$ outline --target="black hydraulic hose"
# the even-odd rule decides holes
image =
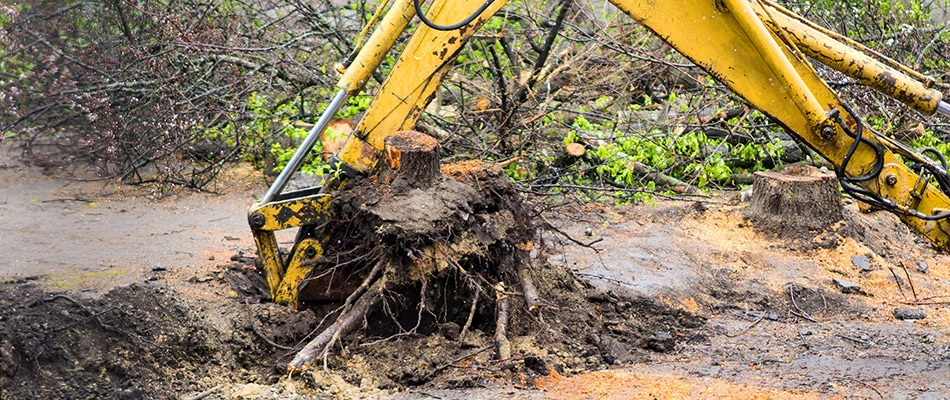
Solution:
[[[469,24],[490,6],[495,0],[487,0],[472,14],[463,20],[455,24],[449,25],[440,25],[433,22],[427,18],[421,7],[421,0],[413,0],[413,3],[416,13],[422,22],[427,26],[433,29],[441,31],[449,31],[458,29]]]
[[[856,121],[856,129],[852,133],[838,111],[833,113],[838,122],[847,135],[855,139],[853,143],[838,169],[838,175],[850,183],[868,181],[876,178],[883,169],[883,157],[884,153],[881,146],[863,137],[864,130],[863,123],[860,118],[854,117],[853,111],[846,105],[842,105],[845,109]],[[874,167],[871,172],[862,176],[854,177],[846,177],[845,170],[861,142],[871,147],[875,152],[875,160]]]
[[[946,171],[948,168],[947,160],[941,152],[935,148],[931,147],[925,147],[919,150],[921,154],[927,154],[929,153],[934,155],[941,164]]]
[[[843,190],[857,200],[861,201],[873,206],[912,216],[923,220],[932,221],[950,218],[950,212],[933,215],[927,215],[915,210],[904,210],[890,200],[883,198],[878,194],[853,184],[857,182],[864,182],[877,178],[883,170],[883,149],[880,145],[869,140],[863,136],[864,127],[862,122],[847,105],[842,105],[847,112],[856,120],[856,131],[850,131],[837,109],[832,111],[829,116],[835,119],[842,128],[854,141],[839,167],[835,171]],[[870,173],[856,177],[847,177],[846,169],[861,142],[875,150],[876,159],[874,167]],[[938,184],[945,184],[944,180],[938,179]],[[941,155],[941,162],[946,162]]]

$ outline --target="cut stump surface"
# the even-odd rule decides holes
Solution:
[[[808,166],[791,168],[778,172],[756,172],[754,178],[752,199],[744,214],[751,219],[756,228],[787,238],[804,238],[811,233],[817,233],[844,219],[838,191],[838,183],[834,173]]]

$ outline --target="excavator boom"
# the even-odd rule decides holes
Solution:
[[[942,248],[950,247],[950,205],[948,168],[870,130],[821,78],[810,60],[816,60],[925,114],[950,112],[939,91],[933,89],[934,81],[861,45],[821,27],[768,0],[610,0],[613,5],[651,31],[761,111],[773,118],[795,137],[831,162],[844,191],[857,199],[893,212]],[[328,239],[315,227],[328,214],[333,185],[292,193],[281,193],[288,179],[298,168],[324,128],[348,97],[359,93],[421,8],[420,0],[395,0],[378,24],[372,36],[348,64],[338,84],[340,90],[291,161],[259,203],[252,205],[248,217],[275,301],[296,305],[299,285],[308,276]],[[422,20],[359,123],[332,160],[346,178],[373,171],[387,135],[413,127],[465,43],[507,1],[503,0],[434,0]],[[279,255],[274,231],[301,226],[291,254],[285,259]],[[914,172],[894,152],[922,167]]]

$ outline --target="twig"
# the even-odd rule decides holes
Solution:
[[[867,341],[849,336],[841,334],[835,334],[835,336],[857,343],[864,345],[868,345],[869,344]]]
[[[592,246],[597,243],[603,240],[603,238],[599,238],[594,240],[589,243],[585,243],[578,240],[574,238],[570,235],[556,227],[542,215],[542,219],[546,227],[550,229],[563,236],[572,242],[581,246],[592,249],[595,253],[599,253],[602,250]]]
[[[516,156],[510,158],[506,160],[501,161],[495,164],[499,167],[503,168],[519,160],[524,157],[524,153],[523,153]]]
[[[801,314],[794,311],[790,311],[791,314],[797,317],[808,320],[808,321],[816,323],[818,322],[817,320],[811,317],[806,314],[802,313]]]
[[[200,400],[205,398],[224,387],[224,385],[219,384],[219,385],[212,387],[212,388],[205,391],[184,399],[182,400]]]
[[[491,346],[486,346],[468,354],[464,355],[453,360],[438,367],[424,376],[421,382],[425,382],[435,375],[449,367],[455,366],[455,364],[466,359],[476,356],[481,353],[493,347]]]
[[[917,300],[918,297],[914,286],[911,278],[903,261],[902,259],[899,263],[902,268],[903,269],[908,281],[908,284],[910,287],[915,300]]]
[[[885,398],[881,392],[873,386],[869,384],[854,378],[848,378],[853,381],[861,384],[867,387],[876,393],[881,399]]]
[[[83,198],[75,197],[77,198],[61,198],[42,200],[41,203],[60,202],[82,202],[91,203],[95,201]]]
[[[922,305],[941,306],[950,305],[950,301],[938,301],[922,300],[917,301],[907,301],[901,302],[901,304],[912,305]]]
[[[488,46],[488,51],[491,57],[492,62],[489,64],[491,73],[495,76],[495,83],[498,90],[498,93],[501,99],[501,110],[503,114],[508,114],[509,110],[509,105],[505,79],[501,64],[497,53],[495,49],[494,43]],[[483,52],[485,44],[482,42]],[[507,118],[506,120],[502,122],[507,122]]]
[[[794,306],[800,313],[800,314],[790,310],[790,313],[795,316],[808,320],[812,322],[819,322],[807,314],[801,307],[799,307],[795,299],[794,285],[790,285],[788,288],[791,301]]]
[[[57,294],[46,300],[46,302],[51,302],[60,299],[67,300],[80,308],[91,316],[94,316],[99,326],[104,329],[113,332],[118,333],[131,339],[132,339],[131,335],[108,324],[106,324],[102,319],[100,315],[109,310],[104,311],[101,313],[97,313],[79,301],[67,295],[61,294]]]
[[[481,294],[481,288],[479,285],[472,283],[475,288],[475,292],[473,298],[472,303],[468,317],[463,327],[459,336],[459,340],[462,341],[466,335],[471,326],[477,307],[478,300]]]
[[[562,0],[559,4],[560,10],[556,18],[554,26],[550,30],[542,47],[534,49],[539,53],[536,59],[530,76],[525,84],[520,86],[512,96],[515,104],[522,104],[527,100],[529,91],[534,87],[540,74],[546,63],[554,44],[556,38],[563,27],[565,18],[569,10],[573,4],[573,0]],[[532,47],[537,45],[530,39],[528,40]],[[512,117],[509,114],[508,118]]]
[[[734,338],[745,334],[746,333],[762,321],[768,313],[764,312],[758,317],[758,318],[747,327],[741,331],[735,334],[726,334],[726,336],[730,338]]]
[[[888,266],[888,270],[889,269],[902,296],[905,300],[907,299],[902,287],[900,278],[897,276],[895,272],[891,266]]]
[[[913,65],[913,69],[917,70],[921,66],[921,62],[926,52],[940,39],[943,34],[950,26],[950,22],[946,22],[927,44],[919,51],[914,59],[916,60]]]
[[[583,277],[594,278],[607,281],[619,285],[626,285],[631,286],[628,282],[612,278],[607,277],[599,274],[595,274],[580,272],[573,270],[574,274],[579,277]]]

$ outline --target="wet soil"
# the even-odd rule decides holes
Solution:
[[[394,337],[386,314],[373,314],[327,358],[326,368],[294,377],[284,376],[284,367],[295,351],[289,350],[321,326],[321,307],[296,311],[267,302],[243,215],[257,187],[240,187],[223,196],[189,194],[155,200],[102,186],[93,207],[105,228],[91,229],[83,237],[102,238],[91,243],[78,238],[50,244],[52,233],[82,224],[83,207],[50,209],[32,206],[34,200],[91,194],[90,186],[33,175],[4,160],[0,213],[33,223],[3,228],[4,242],[19,241],[2,256],[4,282],[0,291],[0,398],[186,398],[204,393],[205,398],[657,398],[944,398],[950,389],[950,318],[944,293],[950,288],[950,258],[937,252],[888,213],[862,214],[848,204],[844,221],[827,232],[817,232],[809,245],[764,235],[741,215],[741,206],[714,199],[712,203],[664,202],[654,206],[598,207],[546,215],[549,220],[576,239],[597,242],[597,252],[550,232],[543,234],[548,248],[539,254],[553,264],[536,277],[544,302],[540,318],[524,316],[512,331],[513,359],[507,362],[495,360],[489,321],[476,322],[471,335],[459,339],[457,324],[432,324],[414,334]],[[924,310],[925,320],[898,320],[893,316],[897,306]],[[860,292],[842,293],[832,279],[848,280],[861,286]],[[185,236],[167,242],[145,233],[178,230]],[[179,212],[170,218],[150,218],[167,206]],[[237,215],[217,218],[206,213],[234,208]],[[865,256],[872,267],[862,271],[851,259]],[[188,261],[174,260],[176,250],[197,255]],[[125,219],[133,205],[143,211],[140,218]],[[114,269],[130,272],[105,276],[88,273]],[[47,184],[51,191],[22,194]],[[449,306],[467,311],[471,302]],[[918,261],[928,264],[926,273],[918,271]],[[49,265],[42,256],[62,260]],[[195,226],[182,227],[182,218]]]

